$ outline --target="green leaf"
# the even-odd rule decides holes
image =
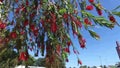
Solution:
[[[65,60],[65,54],[63,52],[62,57],[62,59]]]
[[[112,12],[112,14],[113,14],[120,17],[120,12]]]
[[[95,17],[90,13],[85,11],[81,11],[84,16],[86,17],[86,16],[90,18],[91,18]]]
[[[59,13],[62,14],[66,13],[66,9],[64,8],[63,8],[59,10]]]
[[[43,3],[47,3],[49,1],[47,0],[43,0]]]
[[[116,10],[120,8],[120,5],[118,6],[114,9],[112,10]]]
[[[109,28],[113,28],[115,26],[111,23],[109,23],[111,22],[107,20],[103,17],[94,17],[93,19],[95,23],[95,24],[99,24],[100,26],[104,26]]]
[[[88,30],[91,36],[97,40],[100,39],[100,36],[93,31],[92,30]]]
[[[73,9],[74,10],[72,5],[71,4],[67,4],[68,10],[67,11],[71,13],[73,13]]]
[[[68,53],[63,52],[62,55],[62,59],[64,60],[68,57],[67,54]]]

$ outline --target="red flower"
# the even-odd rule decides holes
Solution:
[[[93,0],[89,0],[90,3],[93,3],[95,1]]]
[[[64,13],[63,16],[64,19],[68,18],[68,14]]]
[[[87,24],[89,23],[89,19],[88,18],[84,18],[84,23]]]
[[[86,42],[86,41],[83,37],[79,37],[79,43],[81,48],[85,48]]]
[[[18,14],[20,10],[20,8],[16,8],[15,13]]]
[[[20,8],[21,11],[26,12],[26,7],[22,4]]]
[[[75,35],[78,35],[78,31],[77,33],[73,28],[72,32],[73,30],[73,35],[75,38]]]
[[[6,27],[6,23],[1,23],[0,21],[0,29],[5,29]]]
[[[93,10],[93,5],[87,5],[86,8],[86,10]]]
[[[24,26],[26,26],[30,23],[29,22],[27,18],[24,22]]]
[[[109,18],[109,20],[113,23],[117,22],[116,21],[116,18],[115,20],[114,16],[110,15]]]
[[[38,36],[38,33],[39,29],[35,29],[33,32],[35,36]]]
[[[64,48],[64,51],[68,53],[70,53],[70,52],[69,48]]]
[[[3,2],[3,0],[0,0],[0,2]]]
[[[97,13],[101,16],[102,14],[102,10],[101,9],[97,9]]]
[[[31,24],[30,27],[31,31],[34,31],[35,29],[35,25]]]
[[[70,41],[67,42],[68,48],[70,46],[72,42]]]
[[[14,39],[17,37],[17,33],[15,32],[11,32],[10,35],[11,38]]]
[[[78,64],[82,65],[82,61],[78,59]]]
[[[51,30],[54,34],[57,30],[57,24],[56,23],[52,23],[51,26]]]
[[[28,59],[28,56],[26,52],[21,52],[19,58],[20,60],[25,61]]]
[[[75,22],[78,27],[79,25],[80,29],[82,26],[81,22],[78,20],[75,21]]]
[[[22,35],[26,34],[25,33],[25,31],[23,30],[19,33]]]
[[[35,15],[35,13],[31,13],[30,16],[32,19]]]
[[[29,5],[29,1],[27,0],[26,1],[26,5],[28,6]]]
[[[71,20],[75,22],[75,24],[81,28],[82,26],[81,22],[73,16],[71,14]]]
[[[5,38],[5,42],[8,43],[10,39],[9,38]]]
[[[15,0],[15,2],[18,2],[18,0]]]
[[[50,13],[50,14],[52,18],[52,23],[56,23],[56,17],[55,13]]]
[[[92,25],[92,24],[89,20],[88,18],[84,18],[84,23],[88,25]]]
[[[56,46],[56,51],[59,56],[60,56],[61,46],[59,45]]]

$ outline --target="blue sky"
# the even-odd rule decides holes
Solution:
[[[88,33],[84,30],[82,30],[82,33],[86,39],[87,43],[86,46],[87,44],[86,48],[88,49],[81,49],[78,42],[77,43],[77,39],[75,39],[73,40],[74,44],[79,51],[80,53],[79,58],[82,60],[83,64],[83,65],[94,66],[94,65],[99,66],[102,64],[103,65],[114,65],[117,61],[118,63],[119,59],[118,55],[116,51],[116,41],[119,41],[120,43],[120,27],[116,26],[114,27],[116,28],[111,29],[113,30],[106,28],[101,28],[103,27],[95,28],[94,31],[95,31],[99,34],[101,38],[100,40],[96,40],[91,37],[90,37],[89,33]],[[118,0],[100,0],[100,1],[105,8],[111,10],[115,8],[116,6],[120,4],[120,1]],[[71,50],[71,53],[69,57],[69,61],[70,62],[66,63],[67,68],[70,67],[74,67],[78,68],[79,67],[77,63],[76,55],[73,54]],[[120,22],[118,17],[117,19],[118,23]]]

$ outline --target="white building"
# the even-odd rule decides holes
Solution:
[[[46,67],[42,67],[34,66],[28,66],[28,68],[44,68]],[[17,66],[14,68],[25,68],[25,66],[21,65]]]

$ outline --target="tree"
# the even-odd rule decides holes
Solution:
[[[98,68],[95,66],[91,67],[94,68]]]
[[[109,67],[111,68],[118,68],[115,65],[110,65]],[[119,68],[119,67],[118,67]]]
[[[17,58],[18,54],[14,51],[10,49],[5,48],[5,49],[0,52],[0,67],[3,68],[8,68],[16,66],[18,62],[17,61],[18,59]]]
[[[102,67],[104,66],[100,65],[101,68],[104,68]]]
[[[39,58],[39,60],[38,58],[34,64],[35,66],[46,67],[45,64],[46,63],[45,60],[47,59],[43,58]],[[59,66],[59,68],[65,68],[65,64],[62,60],[61,63]],[[55,60],[61,60],[59,58]],[[54,63],[54,65],[55,65],[55,64]]]
[[[107,66],[105,64],[103,68],[107,68]]]
[[[36,62],[34,57],[30,56],[29,55],[30,58],[24,63],[28,66],[33,66],[35,62]]]
[[[80,66],[80,68],[88,68],[87,65],[83,65],[85,66]]]
[[[87,67],[90,68],[90,66]]]
[[[71,40],[70,34],[72,34],[77,37],[81,48],[85,48],[86,47],[85,45],[86,41],[82,35],[80,31],[84,28],[88,31],[93,38],[98,39],[100,38],[98,34],[97,34],[92,30],[91,29],[97,25],[106,27],[112,29],[117,23],[113,15],[120,16],[120,12],[112,11],[110,11],[104,8],[99,1],[99,0],[54,0],[20,0],[22,1],[16,0],[0,0],[0,17],[1,15],[0,21],[0,25],[1,41],[11,46],[11,48],[16,48],[19,55],[19,60],[22,60],[23,62],[28,60],[29,56],[28,49],[29,49],[35,52],[35,56],[38,56],[40,50],[42,57],[46,53],[45,58],[46,56],[46,65],[52,68],[54,68],[59,67],[61,61],[66,61],[70,52],[70,47],[73,47],[73,50],[76,55],[80,54],[73,44]],[[95,16],[92,12],[88,12],[91,11],[93,11],[93,8],[95,8],[98,15]],[[105,18],[103,15],[103,12],[104,10],[108,17],[109,18]],[[77,57],[78,59],[78,63],[81,64],[82,64],[81,60]],[[2,48],[6,48],[6,46],[2,46]],[[60,58],[60,60],[56,60],[56,58]],[[54,65],[57,61],[56,67]],[[117,6],[116,10],[118,8]]]
[[[20,62],[18,62],[18,53],[17,53],[13,50],[5,48],[5,49],[0,52],[0,67],[3,68],[12,68],[16,66],[16,65],[20,65],[24,63]],[[30,56],[30,57],[25,63],[26,65],[30,66],[34,65],[32,64],[35,63],[35,59],[34,58]]]
[[[40,66],[45,67],[45,58],[38,58],[34,64],[36,66]]]

